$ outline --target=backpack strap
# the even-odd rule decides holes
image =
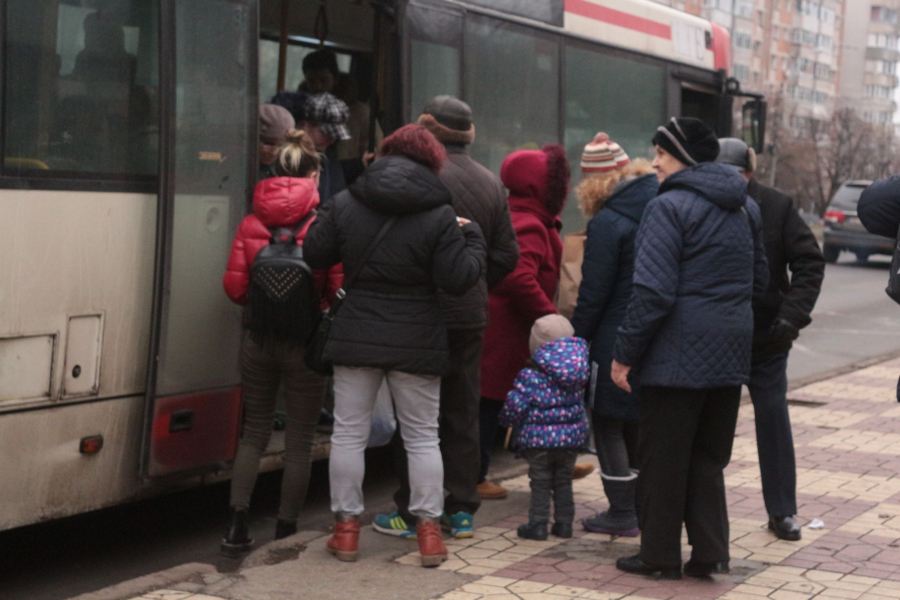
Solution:
[[[303,218],[292,232],[294,239],[298,235],[309,222],[317,215],[317,211],[314,209]]]
[[[388,232],[398,219],[398,216],[392,216],[381,228],[365,250],[355,271],[345,278],[343,286],[337,292],[337,297],[335,302],[330,308],[329,313],[333,316],[346,296],[346,292],[352,287],[358,275],[362,270],[376,248],[384,238]]]

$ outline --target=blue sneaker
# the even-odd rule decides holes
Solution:
[[[454,538],[471,538],[474,534],[474,516],[470,513],[461,511],[451,515],[445,513],[442,515],[441,522],[444,529],[448,529]]]
[[[417,536],[415,526],[407,524],[405,520],[400,516],[398,512],[394,512],[386,515],[382,514],[376,515],[373,524],[373,528],[377,531],[381,533],[406,539],[415,540]]]

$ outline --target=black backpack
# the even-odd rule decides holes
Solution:
[[[313,210],[292,230],[283,228],[273,229],[270,244],[258,252],[251,266],[248,297],[249,316],[248,324],[251,335],[259,343],[274,340],[305,345],[313,332],[319,315],[319,294],[316,288],[312,270],[304,260],[302,247],[297,244],[296,236],[317,213]]]

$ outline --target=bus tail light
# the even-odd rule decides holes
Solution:
[[[103,435],[97,435],[93,436],[90,436],[80,439],[79,452],[82,454],[90,455],[98,453],[103,448],[104,440]]]
[[[827,222],[840,224],[846,222],[846,216],[844,212],[839,210],[833,210],[825,212],[824,218]]]

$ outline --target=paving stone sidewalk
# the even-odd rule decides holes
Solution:
[[[817,518],[825,523],[821,530],[804,527],[802,542],[779,541],[764,528],[767,517],[762,500],[752,405],[742,404],[732,462],[726,473],[731,531],[731,574],[703,580],[663,581],[620,573],[614,565],[616,558],[634,553],[640,540],[577,532],[573,540],[552,538],[544,543],[517,539],[514,528],[527,520],[528,477],[522,476],[504,483],[512,492],[506,513],[488,524],[479,512],[480,526],[471,540],[446,540],[451,558],[437,570],[423,571],[411,545],[398,545],[389,537],[365,534],[366,546],[394,543],[391,550],[366,557],[360,562],[379,561],[374,572],[423,583],[412,593],[385,595],[372,592],[382,586],[379,576],[369,580],[371,595],[346,587],[345,592],[300,590],[296,587],[254,596],[239,586],[216,593],[198,585],[194,590],[160,590],[138,597],[142,600],[268,600],[272,598],[340,598],[393,597],[453,600],[671,599],[786,600],[847,598],[865,600],[900,599],[900,451],[900,407],[895,400],[900,363],[897,359],[800,388],[789,393],[797,454],[799,519],[805,525]],[[311,581],[319,568],[338,568],[333,559],[321,557],[324,535],[295,560],[278,566],[295,570],[297,581]],[[575,483],[578,520],[608,506],[597,474]],[[356,566],[339,566],[346,581],[342,585],[351,586]],[[685,559],[690,550],[684,539]]]

